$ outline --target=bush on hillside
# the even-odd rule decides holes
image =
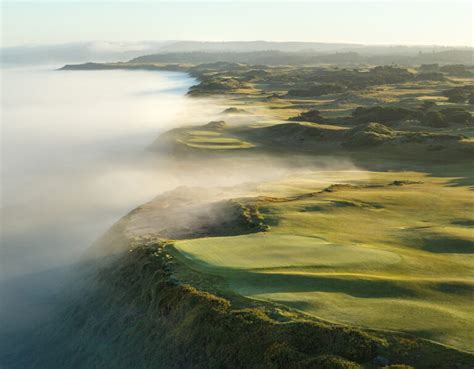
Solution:
[[[395,139],[397,136],[397,132],[381,124],[377,123],[370,123],[355,127],[350,130],[346,132],[346,140],[343,145],[347,147],[367,147],[376,146],[391,140]]]
[[[469,75],[471,74],[467,67],[465,65],[461,64],[453,64],[449,65],[445,65],[441,67],[440,66],[440,71],[444,73],[445,73],[458,76],[464,76]]]
[[[440,110],[440,113],[444,115],[447,123],[467,124],[471,124],[474,123],[474,121],[473,117],[471,113],[461,108],[447,108]]]
[[[425,125],[437,128],[445,127],[448,125],[445,118],[444,114],[438,111],[431,111],[426,113],[421,122]]]
[[[423,114],[420,110],[414,110],[398,107],[388,107],[376,106],[374,107],[368,107],[370,108],[360,107],[356,108],[352,113],[352,119],[357,123],[368,123],[372,122],[387,123],[411,119],[418,119],[422,118]]]
[[[422,119],[422,123],[428,126],[438,128],[443,127],[447,127],[451,124],[455,124],[470,125],[474,123],[474,119],[471,113],[461,108],[447,108],[437,111],[431,111],[426,113]]]
[[[320,123],[324,121],[324,118],[320,115],[320,111],[316,110],[317,109],[313,109],[302,113],[297,116],[288,119],[291,121],[303,121],[316,123]]]
[[[449,103],[450,102],[457,103],[465,103],[466,101],[471,99],[473,94],[474,94],[474,86],[459,86],[461,87],[457,87],[443,91],[443,95],[448,98]]]
[[[445,77],[442,73],[436,72],[421,72],[423,73],[419,73],[416,77],[417,80],[424,81],[428,80],[435,81],[441,81],[445,79]]]

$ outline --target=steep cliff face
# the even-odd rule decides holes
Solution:
[[[265,309],[236,307],[225,299],[184,284],[176,277],[176,263],[159,243],[134,248],[94,274],[78,295],[74,297],[52,325],[43,329],[32,367],[37,368],[284,368],[314,368],[325,362],[324,368],[358,368],[357,362],[364,362],[373,358],[380,343],[377,339],[358,331],[310,321],[288,319],[283,316],[270,317]]]

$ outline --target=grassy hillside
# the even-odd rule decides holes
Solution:
[[[199,82],[189,90],[188,97],[209,102],[216,96],[222,113],[196,125],[187,124],[161,135],[149,148],[150,153],[164,156],[181,168],[211,166],[234,168],[238,173],[255,164],[262,175],[276,163],[288,177],[257,183],[260,176],[247,176],[250,183],[232,188],[182,189],[161,195],[125,216],[90,252],[95,258],[112,254],[118,257],[107,266],[102,263],[87,282],[95,288],[84,292],[60,318],[68,325],[57,334],[44,333],[48,345],[61,347],[63,364],[100,368],[111,362],[117,367],[198,368],[371,368],[402,364],[417,368],[468,368],[473,366],[474,324],[471,309],[474,286],[474,197],[474,164],[474,83],[472,65],[425,65],[393,66],[360,65],[343,68],[331,65],[252,65],[212,59],[203,64],[188,64],[180,53],[126,63],[68,66],[64,69],[117,69],[178,70],[192,74]],[[59,361],[41,353],[37,367],[56,368]],[[258,52],[251,57],[282,57]],[[189,58],[205,57],[191,52]]]
[[[348,190],[355,196],[371,196],[360,175],[352,181],[360,187],[332,186],[324,192],[326,182],[336,177],[355,178],[355,173],[332,173],[321,181],[321,173],[314,173],[315,180],[302,182],[297,191],[291,190],[294,178],[278,183],[269,183],[255,190],[266,195],[279,186],[279,198],[262,197],[217,201],[204,189],[181,189],[161,196],[128,214],[99,241],[76,285],[63,298],[63,305],[52,320],[26,337],[8,338],[8,356],[1,352],[6,368],[11,361],[29,368],[237,368],[308,369],[312,368],[345,369],[375,368],[394,364],[393,368],[468,368],[474,357],[466,352],[421,339],[430,329],[435,340],[439,331],[444,330],[444,338],[455,339],[466,333],[472,323],[467,316],[458,333],[450,329],[456,314],[459,318],[468,307],[462,300],[448,302],[441,299],[466,295],[471,283],[462,268],[468,268],[470,261],[453,258],[445,261],[409,247],[376,244],[376,236],[366,245],[346,241],[347,233],[334,230],[334,236],[314,234],[320,231],[300,221],[292,225],[295,207],[304,207],[306,212],[329,216],[320,207],[341,199]],[[400,308],[409,299],[410,312],[404,319],[434,312],[433,319],[448,319],[434,329],[429,320],[412,321],[416,325],[424,321],[423,332],[409,331],[410,335],[357,327],[373,317],[370,325],[377,327],[381,315],[394,316],[388,322],[396,322]],[[376,174],[371,184],[390,181],[389,187],[372,187],[377,191],[412,191],[417,184],[393,184],[392,177]],[[187,218],[190,209],[198,214],[217,214],[198,223]],[[150,221],[161,224],[174,220],[174,228],[160,232]],[[460,208],[456,220],[469,225],[470,218]],[[425,305],[417,303],[424,294],[430,296]],[[432,267],[444,272],[435,277]],[[361,321],[351,321],[356,311]],[[171,215],[168,204],[176,204]],[[422,257],[428,259],[430,264],[421,262]],[[173,234],[174,240],[163,240]],[[454,192],[448,199],[456,200]]]
[[[449,186],[449,180],[429,177],[415,173],[363,173],[368,177],[361,181],[356,177],[344,180],[354,185],[330,187],[320,192],[323,185],[317,177],[310,182],[307,176],[301,179],[311,192],[297,195],[283,191],[265,193],[272,198],[255,199],[266,222],[272,225],[266,233],[220,238],[204,238],[176,242],[175,247],[191,267],[225,278],[231,291],[253,298],[277,302],[328,320],[359,326],[407,332],[465,350],[471,349],[474,343],[472,332],[474,324],[470,310],[474,290],[473,267],[474,238],[472,229],[474,201],[467,188]]]
[[[32,356],[17,358],[29,367],[44,368],[168,368],[311,368],[320,365],[329,368],[361,368],[357,362],[365,362],[376,356],[377,349],[383,342],[376,338],[358,331],[310,320],[292,319],[292,314],[282,315],[275,310],[232,304],[226,299],[199,290],[179,280],[180,267],[158,242],[146,241],[146,246],[136,241],[132,251],[126,253],[91,277],[82,291],[82,296],[71,300],[68,309],[61,311],[56,321],[42,330]],[[303,336],[311,341],[311,346],[303,342]],[[453,356],[463,361],[462,355]]]
[[[414,55],[410,52],[397,54],[394,50],[386,50],[374,56],[373,52],[365,53],[364,49],[352,48],[346,48],[336,52],[329,50],[325,52],[310,50],[280,51],[274,48],[263,48],[262,50],[229,52],[229,49],[225,50],[204,51],[192,50],[186,52],[169,50],[169,51],[156,54],[141,56],[131,60],[131,62],[142,63],[177,63],[181,62],[196,63],[207,63],[219,61],[272,65],[301,65],[330,63],[347,65],[362,64],[384,64],[399,63],[403,64],[434,63],[472,63],[472,49],[464,49],[441,51],[436,51]]]

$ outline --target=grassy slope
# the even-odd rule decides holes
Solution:
[[[284,201],[258,201],[261,211],[272,226],[270,232],[241,236],[178,241],[176,247],[194,269],[225,277],[231,290],[249,297],[282,303],[325,319],[360,326],[403,331],[467,350],[473,347],[474,320],[470,312],[474,287],[473,259],[474,239],[472,230],[474,199],[467,188],[449,186],[446,179],[428,177],[417,173],[367,173],[363,183],[386,184],[398,179],[424,182],[397,186],[347,188]],[[293,178],[292,186],[314,192],[326,185],[328,181],[309,180],[305,177],[300,186]],[[294,195],[289,187],[273,185],[263,192],[274,197],[286,197]],[[361,183],[360,173],[355,172],[354,183]],[[347,173],[344,182],[352,182]]]
[[[79,286],[68,293],[63,305],[52,320],[27,337],[18,337],[21,343],[9,337],[7,355],[0,350],[3,362],[7,368],[10,361],[25,368],[49,369],[76,368],[160,368],[167,369],[196,368],[315,369],[369,369],[381,366],[376,363],[381,357],[391,363],[408,364],[420,369],[431,368],[467,369],[472,359],[471,355],[403,335],[356,329],[323,321],[283,306],[247,299],[226,289],[226,281],[221,277],[191,269],[174,247],[153,236],[136,236],[136,218],[142,210],[147,214],[151,211],[140,208],[126,216],[101,241],[100,248],[115,249],[120,242],[120,250],[111,261],[108,257],[89,266],[90,273],[82,274]],[[255,232],[256,211],[248,218],[248,207],[242,207],[244,217],[240,232]],[[157,205],[165,201],[183,200],[184,192],[179,191],[161,198]],[[219,227],[219,233],[229,227],[231,233],[235,231],[233,222]],[[165,214],[162,209],[156,209],[156,215]]]
[[[134,252],[126,252],[110,263],[101,265],[98,271],[88,276],[83,286],[50,323],[38,332],[32,348],[26,353],[22,353],[12,361],[30,368],[54,369],[71,368],[155,368],[162,369],[201,368],[310,369],[316,367],[339,369],[360,369],[359,363],[369,361],[384,344],[381,340],[358,331],[314,321],[297,320],[273,314],[276,320],[267,315],[271,310],[240,308],[230,304],[228,300],[198,290],[177,279],[180,267],[158,242],[146,240],[136,241],[128,245]],[[466,363],[462,356],[452,353],[457,360]],[[311,341],[310,345],[302,343],[303,336]]]
[[[410,186],[375,188],[344,191],[293,201],[261,203],[268,220],[275,223],[267,235],[251,235],[177,242],[176,246],[193,268],[225,277],[231,290],[252,298],[278,302],[326,319],[361,326],[404,331],[463,349],[472,349],[474,322],[469,313],[473,290],[472,268],[473,230],[468,226],[474,206],[469,189],[457,185],[472,185],[472,166],[464,158],[466,154],[458,149],[430,152],[424,144],[406,144],[402,146],[385,146],[347,150],[323,140],[305,144],[292,127],[275,133],[256,134],[257,130],[232,126],[232,117],[227,117],[232,127],[220,132],[219,136],[239,137],[252,145],[253,152],[289,153],[296,150],[308,154],[323,154],[349,156],[356,164],[375,169],[412,169],[414,173],[324,173],[335,181],[385,183],[398,179],[410,179],[424,183]],[[326,96],[316,99],[265,98],[269,92],[281,93],[276,86],[256,86],[251,95],[236,91],[227,94],[229,105],[242,106],[250,113],[261,115],[251,127],[258,128],[278,124],[306,109],[317,108],[328,118],[343,117],[359,105],[389,104],[414,107],[426,100],[435,101],[442,106],[459,106],[447,102],[441,91],[454,85],[449,81],[438,82],[408,83],[374,87],[344,96]],[[260,195],[283,197],[314,191],[332,181],[307,178],[262,187]],[[423,127],[425,131],[445,133],[462,133],[458,129],[431,129]],[[310,124],[325,131],[340,130],[344,127]],[[474,128],[463,128],[462,134],[470,136]],[[419,173],[424,171],[443,178],[431,178]],[[206,155],[211,147],[202,147]]]
[[[413,82],[375,86],[338,95],[328,95],[315,98],[294,98],[270,97],[274,93],[284,95],[287,89],[278,83],[245,83],[241,88],[222,91],[193,91],[193,96],[225,95],[228,105],[244,108],[248,114],[228,115],[224,118],[229,125],[226,129],[186,128],[172,131],[156,143],[160,146],[168,142],[177,155],[202,153],[211,157],[217,154],[253,155],[260,153],[286,156],[295,151],[308,155],[333,155],[349,158],[359,166],[373,170],[316,173],[275,183],[263,184],[251,195],[273,196],[281,199],[262,198],[239,201],[256,203],[272,228],[265,234],[229,235],[177,241],[174,248],[167,248],[182,266],[179,273],[189,277],[188,283],[234,300],[241,294],[257,301],[276,302],[314,316],[351,325],[407,332],[465,350],[472,348],[474,323],[469,310],[473,292],[473,201],[469,186],[473,185],[472,166],[455,144],[453,150],[429,151],[426,145],[416,144],[389,147],[385,145],[357,150],[347,150],[324,140],[317,140],[302,144],[299,129],[282,130],[269,139],[269,135],[255,135],[255,129],[282,123],[308,109],[319,109],[329,125],[310,125],[325,130],[347,130],[342,119],[358,106],[389,105],[414,108],[424,101],[434,101],[441,107],[462,107],[472,112],[473,106],[449,103],[441,92],[461,82],[451,77],[441,82]],[[426,342],[403,337],[387,354],[408,358],[404,362],[420,367],[455,367],[459,356],[436,345],[425,347]],[[398,179],[420,181],[424,183],[401,186],[349,189],[304,196],[321,190],[333,183],[386,184]],[[409,123],[408,129],[473,136],[473,127],[433,129]],[[387,169],[413,171],[396,173],[372,171]],[[472,79],[467,79],[462,84],[473,84]],[[391,334],[382,334],[388,340]],[[196,324],[192,318],[187,323]]]

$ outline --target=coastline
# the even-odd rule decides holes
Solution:
[[[203,236],[201,228],[194,236],[192,227],[184,227],[188,233],[170,226],[172,230],[160,229],[164,233],[152,234],[142,233],[143,223],[134,223],[136,218],[154,219],[148,226],[161,225],[167,215],[152,213],[161,205],[159,199],[139,206],[120,220],[96,245],[97,250],[103,248],[104,253],[87,278],[87,282],[94,286],[92,290],[86,284],[79,298],[73,297],[72,302],[53,326],[45,331],[45,343],[57,345],[68,340],[68,327],[65,337],[51,333],[66,322],[67,326],[81,328],[77,341],[68,343],[69,347],[80,347],[91,360],[99,360],[104,367],[115,361],[118,368],[136,364],[135,359],[128,361],[127,356],[140,356],[164,364],[163,368],[184,367],[191,363],[197,366],[212,363],[227,367],[284,368],[351,368],[372,367],[379,360],[427,368],[444,363],[447,369],[452,362],[466,368],[472,358],[472,354],[407,334],[371,329],[359,328],[320,320],[302,312],[274,303],[250,299],[231,291],[218,274],[207,274],[191,264],[173,244],[176,240]],[[257,211],[237,207],[238,222],[243,220],[242,228],[230,230],[230,234],[267,232]],[[122,354],[114,357],[110,351],[102,352],[98,358],[94,348],[101,338],[95,332],[107,332],[111,335],[104,340],[117,342],[116,349]],[[68,347],[64,347],[62,360],[73,365],[84,357],[74,357]],[[186,188],[177,196],[185,205],[182,210],[173,210],[173,216],[179,220],[186,211]],[[160,212],[167,212],[176,205],[172,192],[160,198],[168,204]],[[223,224],[205,224],[206,237],[214,237],[216,228],[222,232]],[[139,341],[144,334],[151,340],[149,347],[130,346],[129,342]],[[39,367],[49,366],[54,369],[54,360],[44,357]],[[240,95],[237,91],[228,102],[237,103]],[[127,66],[115,66],[103,69],[128,69]],[[163,70],[166,66],[153,66],[151,70]],[[206,96],[208,92],[198,89],[196,94]],[[203,341],[207,355],[201,355]],[[106,313],[101,317],[96,316],[97,310]],[[92,336],[91,343],[83,339]],[[112,250],[116,257],[109,259]]]

